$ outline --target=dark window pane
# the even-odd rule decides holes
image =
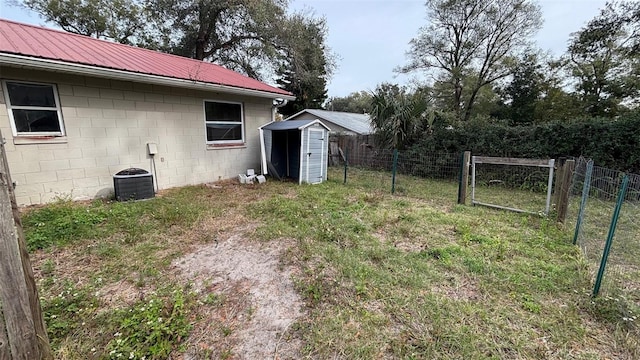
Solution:
[[[26,132],[61,132],[57,111],[37,110],[20,110],[14,109],[13,112],[17,133]]]
[[[209,123],[206,124],[207,130],[207,141],[233,140],[242,140],[242,131],[241,124],[223,124]]]
[[[212,102],[205,102],[206,121],[230,121],[241,122],[241,104],[235,104]]]
[[[49,107],[56,107],[54,96],[53,87],[50,85],[45,85],[31,84],[7,82],[7,87],[11,104],[13,106],[26,106]]]

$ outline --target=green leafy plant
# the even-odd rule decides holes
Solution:
[[[547,123],[524,126],[510,126],[506,123],[497,121],[477,120],[457,124],[451,128],[437,127],[432,134],[425,134],[407,150],[412,154],[421,154],[439,151],[459,153],[468,150],[475,155],[535,158],[555,158],[571,156],[576,157],[583,156],[592,158],[596,165],[627,172],[640,173],[640,158],[637,154],[637,149],[640,145],[640,138],[628,135],[640,133],[640,110],[619,116],[616,120],[602,118],[588,117],[575,119],[571,121],[551,121]],[[536,187],[536,183],[528,182],[526,188]]]
[[[108,356],[112,359],[124,358],[135,359],[165,359],[189,333],[191,328],[188,316],[189,312],[188,299],[190,294],[181,289],[176,289],[166,296],[156,295],[138,303],[130,308],[118,310],[115,315],[118,325],[112,340],[107,344]]]
[[[26,229],[26,233],[27,244],[30,250],[44,248],[54,245],[63,245],[73,240],[97,236],[101,230],[99,225],[103,223],[107,218],[104,208],[99,205],[82,206],[69,200],[60,200],[45,207],[27,212],[23,219],[23,223]]]
[[[124,242],[133,243],[137,242],[153,233],[160,228],[166,228],[176,225],[188,224],[194,221],[207,209],[205,200],[193,201],[194,193],[199,191],[199,187],[187,187],[176,190],[172,197],[160,198],[139,202],[114,202],[103,200],[95,200],[89,204],[74,202],[67,199],[61,199],[44,207],[26,211],[22,217],[28,250],[43,249],[53,246],[65,246],[76,241],[84,239],[107,238],[117,233],[122,235]]]
[[[58,339],[62,339],[70,333],[91,327],[91,325],[86,322],[93,323],[93,312],[98,308],[99,302],[89,289],[85,287],[77,287],[72,284],[66,284],[57,295],[47,298],[43,298],[42,303],[44,318],[47,326],[47,330],[54,346],[56,345]]]

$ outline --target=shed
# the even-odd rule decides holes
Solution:
[[[285,119],[285,121],[310,119],[314,120],[316,119],[320,120],[329,127],[331,132],[346,135],[366,135],[373,134],[374,130],[372,125],[370,116],[366,114],[344,112],[315,109],[305,109]]]
[[[314,120],[296,120],[272,122],[259,128],[262,145],[262,173],[275,172],[274,176],[291,178],[301,183],[318,184],[327,179],[328,150],[328,137],[330,129],[318,119]]]

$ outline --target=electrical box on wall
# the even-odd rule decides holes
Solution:
[[[149,156],[150,155],[155,155],[158,153],[157,144],[155,143],[147,143],[147,148]]]

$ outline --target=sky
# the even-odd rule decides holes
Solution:
[[[419,28],[427,24],[424,0],[290,0],[290,11],[306,11],[326,18],[328,29],[327,44],[337,57],[337,68],[328,84],[328,96],[333,97],[341,97],[360,90],[373,91],[378,83],[389,82],[403,85],[410,83],[413,76],[396,74],[393,69],[406,63],[406,52],[409,48],[409,41],[418,34]],[[606,0],[537,0],[541,6],[544,25],[535,38],[537,46],[557,57],[565,52],[570,34],[581,29],[587,22],[598,14],[600,8],[604,7]],[[24,9],[8,5],[8,0],[0,0],[0,18],[38,25],[46,25],[52,27],[34,13]]]

